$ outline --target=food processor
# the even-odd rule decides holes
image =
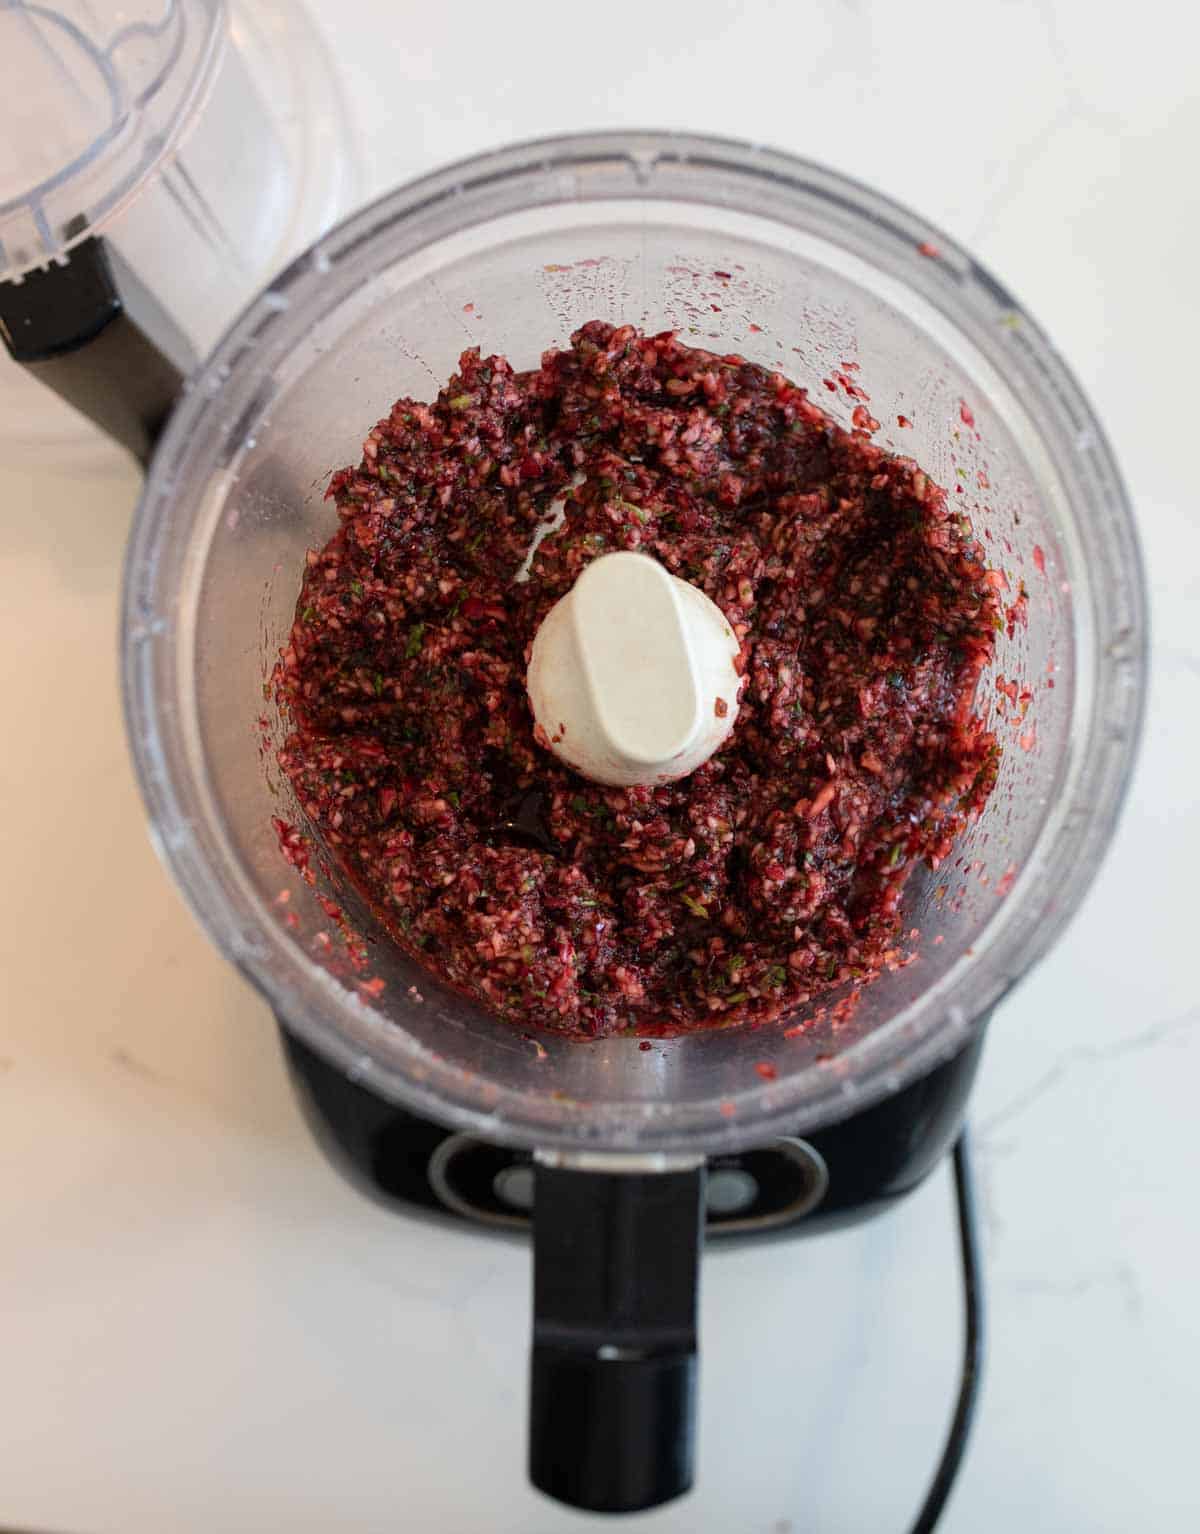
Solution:
[[[1143,699],[1146,629],[1138,549],[1119,472],[1090,406],[1041,329],[969,254],[905,209],[825,168],[754,145],[650,131],[557,138],[478,156],[390,193],[322,238],[254,299],[191,379],[155,451],[128,550],[122,636],[128,729],[157,847],[211,938],[274,1008],[304,1107],[321,1141],[354,1182],[391,1206],[498,1232],[533,1232],[534,1281],[529,1473],[543,1491],[581,1509],[628,1510],[658,1505],[691,1484],[696,1360],[695,1298],[700,1241],[798,1237],[871,1215],[915,1187],[957,1141],[988,1018],[1009,987],[1047,950],[1087,890],[1111,835],[1134,752]],[[903,963],[862,990],[764,1027],[586,1041],[520,1033],[453,992],[391,943],[315,845],[316,888],[282,854],[274,822],[305,828],[273,756],[282,736],[268,679],[291,622],[306,550],[323,545],[336,522],[324,488],[398,396],[431,397],[470,345],[527,367],[594,318],[660,331],[786,373],[844,423],[865,404],[882,445],[915,458],[969,517],[1002,581],[1006,621],[976,701],[1003,745],[998,784],[984,813],[941,866],[913,876],[903,904]],[[967,1375],[948,1450],[917,1528],[936,1522],[966,1429],[979,1344],[965,1148],[956,1159],[968,1289]]]

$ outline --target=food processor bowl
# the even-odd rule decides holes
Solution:
[[[251,304],[193,379],[154,457],[129,548],[123,632],[126,709],[137,767],[160,851],[213,940],[261,990],[290,1029],[383,1097],[498,1143],[630,1152],[713,1152],[815,1127],[865,1107],[955,1054],[997,999],[1049,946],[1088,888],[1111,833],[1134,750],[1143,696],[1146,632],[1139,556],[1122,481],[1098,421],[1044,333],[994,279],[951,240],[875,192],[820,167],[760,147],[665,132],[566,137],[504,149],[440,171],[384,197],[322,239]],[[331,470],[359,458],[363,436],[401,394],[430,398],[470,345],[528,367],[591,317],[677,331],[689,343],[744,356],[795,379],[843,423],[860,403],[880,423],[875,439],[918,460],[971,519],[1002,582],[1009,618],[977,700],[1004,747],[998,784],[984,813],[941,868],[914,876],[904,902],[903,965],[866,988],[855,1010],[824,1004],[767,1028],[712,1030],[661,1040],[649,1053],[628,1035],[593,1041],[524,1036],[451,991],[391,945],[328,867],[313,892],[281,855],[273,818],[303,828],[303,817],[272,757],[280,735],[267,680],[290,627],[306,550],[328,539],[336,514],[323,496]],[[318,896],[337,901],[368,948],[369,987]]]

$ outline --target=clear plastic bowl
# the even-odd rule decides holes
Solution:
[[[124,615],[125,691],[134,754],[159,848],[207,930],[298,1035],[386,1098],[495,1141],[557,1148],[712,1152],[818,1127],[892,1092],[960,1049],[979,1020],[1050,945],[1090,884],[1111,834],[1134,751],[1144,691],[1146,632],[1139,554],[1119,472],[1092,410],[1045,335],[995,280],[950,240],[889,200],[823,168],[758,147],[668,133],[574,136],[514,147],[454,166],[396,191],[348,221],[293,264],[229,331],[177,409],[151,469],[129,549]],[[526,1037],[453,995],[393,948],[349,900],[386,987],[376,1001],[358,992],[335,930],[310,891],[281,858],[270,818],[302,819],[272,761],[274,723],[263,686],[290,624],[306,548],[323,543],[336,519],[323,494],[330,470],[359,457],[362,436],[400,394],[429,397],[472,343],[528,366],[589,317],[664,329],[787,372],[844,420],[853,408],[838,372],[866,390],[884,442],[914,457],[962,503],[1011,589],[1028,588],[1028,623],[1003,636],[980,696],[1005,745],[1000,782],[983,817],[942,869],[911,882],[904,915],[916,961],[869,986],[851,1022],[692,1034],[641,1051],[629,1036],[588,1042]],[[766,1059],[778,1074],[766,1082],[753,1066]]]

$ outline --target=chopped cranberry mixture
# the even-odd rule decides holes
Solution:
[[[314,829],[396,940],[432,971],[516,1024],[593,1036],[630,1028],[650,1032],[776,1017],[845,982],[865,982],[902,958],[897,942],[901,891],[918,859],[936,866],[994,786],[999,748],[972,709],[976,685],[1004,618],[970,525],[917,465],[836,424],[788,379],[745,361],[594,321],[528,374],[471,350],[433,405],[402,399],[366,438],[361,465],[336,472],[329,487],[341,524],[325,548],[310,552],[293,628],[276,670],[276,692],[291,731],[279,758]],[[541,619],[592,558],[615,549],[641,549],[705,591],[724,611],[741,642],[742,691],[736,727],[723,749],[689,778],[655,787],[609,789],[580,778],[536,741],[524,685],[528,648]],[[536,531],[565,501],[565,515],[518,580]]]

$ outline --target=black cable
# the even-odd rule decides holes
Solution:
[[[983,1280],[977,1228],[974,1186],[967,1130],[963,1127],[953,1149],[953,1164],[964,1302],[964,1343],[961,1379],[955,1410],[938,1467],[918,1517],[911,1527],[910,1534],[931,1534],[939,1521],[961,1465],[977,1403],[982,1372],[985,1338]]]

